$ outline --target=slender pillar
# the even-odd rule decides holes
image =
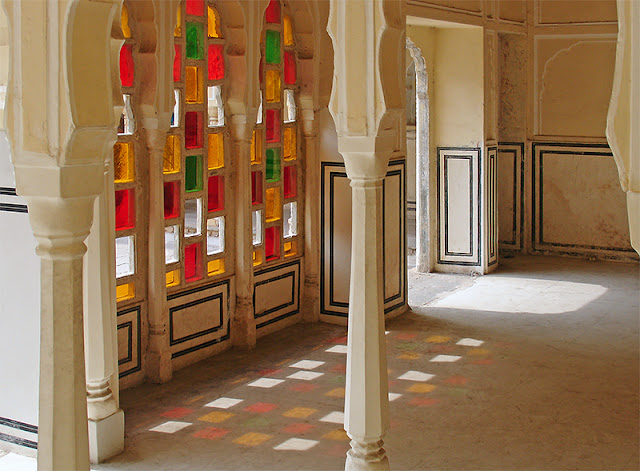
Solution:
[[[160,113],[158,117],[143,117],[142,122],[146,133],[149,158],[148,254],[149,258],[148,281],[149,342],[147,349],[147,376],[152,382],[161,383],[169,381],[172,377],[171,353],[169,347],[168,312],[166,305],[166,278],[164,228],[164,200],[163,165],[163,152],[166,141],[166,136],[170,126],[170,116]]]
[[[382,439],[388,429],[388,395],[383,297],[384,290],[382,264],[383,259],[382,240],[382,178],[352,178],[352,242],[349,308],[347,365],[345,405],[345,429],[351,440],[351,448],[348,453],[345,470],[379,470],[389,469],[389,462],[384,449]]]
[[[118,392],[117,333],[115,288],[114,210],[113,191],[113,165],[111,161],[104,166],[104,192],[95,199],[91,232],[87,240],[88,251],[85,257],[84,284],[84,314],[87,406],[90,458],[92,463],[101,462],[121,452],[124,448],[124,413],[119,407]]]
[[[253,268],[252,208],[251,195],[249,191],[239,191],[239,189],[251,188],[251,154],[251,141],[253,129],[252,118],[246,115],[233,115],[231,122],[231,132],[233,143],[234,156],[236,156],[235,169],[233,176],[234,201],[235,209],[235,231],[236,257],[235,261],[236,287],[236,302],[231,329],[233,345],[245,348],[253,348],[256,343],[256,328],[254,316],[253,295]]]

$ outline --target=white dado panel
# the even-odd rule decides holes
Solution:
[[[438,148],[437,198],[438,202],[438,265],[444,265],[481,266],[480,231],[480,149],[460,148]]]
[[[256,328],[260,329],[299,314],[300,298],[300,283],[301,261],[298,259],[291,262],[257,271],[254,277],[254,296],[253,300],[254,310],[254,317],[256,321]]]
[[[166,296],[169,313],[169,335],[170,347],[173,359],[210,347],[229,339],[229,312],[230,280],[225,280]]]
[[[523,191],[524,185],[524,143],[499,143],[497,156],[498,172],[497,182],[499,245],[500,249],[513,250],[523,250],[524,201],[524,195]]]
[[[321,253],[320,310],[322,320],[332,322],[348,316],[350,275],[351,233],[351,187],[343,163],[333,162],[322,162],[321,201]],[[406,304],[407,281],[406,276],[406,236],[405,219],[406,187],[405,176],[406,164],[404,160],[391,160],[383,187],[383,233],[385,314]]]
[[[611,151],[606,144],[533,143],[533,250],[577,255],[596,254],[612,257],[637,258],[635,251],[631,248],[625,194],[620,188],[616,166]]]
[[[486,263],[489,268],[498,262],[498,243],[497,206],[497,157],[497,146],[487,147],[486,155],[487,157],[486,179],[484,183],[486,188],[486,200],[484,213],[485,223],[487,230],[485,242],[485,252],[487,255],[487,259]]]

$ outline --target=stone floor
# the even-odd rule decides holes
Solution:
[[[385,441],[392,470],[448,469],[627,470],[639,470],[639,349],[640,275],[638,264],[590,262],[563,258],[519,257],[502,260],[501,268],[491,276],[480,277],[410,273],[410,302],[412,311],[388,322],[387,333],[391,426]],[[337,326],[300,324],[261,339],[254,351],[230,351],[177,372],[169,385],[146,385],[122,392],[122,405],[126,414],[126,451],[109,462],[92,468],[96,470],[342,470],[349,441],[342,429],[346,330]],[[16,465],[19,458],[11,454],[0,458],[0,470],[36,469]]]

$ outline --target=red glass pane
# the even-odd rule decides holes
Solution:
[[[290,198],[295,197],[297,193],[297,174],[296,165],[284,167],[284,198]]]
[[[181,45],[174,45],[175,51],[174,61],[173,66],[173,81],[180,81],[181,77],[182,62],[181,51]]]
[[[262,203],[262,172],[258,171],[254,171],[252,174],[252,204],[258,204]]]
[[[208,211],[210,212],[224,210],[224,177],[220,176],[210,176],[208,182]]]
[[[267,143],[280,142],[280,111],[275,109],[266,109],[266,131],[265,135]]]
[[[190,245],[185,246],[185,256],[184,260],[185,268],[185,279],[187,282],[199,280],[202,276],[202,266],[200,253],[201,253],[200,243],[195,243]]]
[[[129,87],[133,86],[134,78],[134,64],[132,54],[132,46],[126,44],[121,47],[120,53],[120,58],[119,62],[120,68],[120,75],[121,85],[124,87]]]
[[[290,84],[295,84],[296,80],[296,65],[295,56],[293,51],[285,51],[284,56],[284,74],[285,84],[292,85]]]
[[[204,0],[186,0],[186,14],[191,15],[196,15],[200,16],[204,15]]]
[[[178,217],[180,213],[180,193],[179,182],[176,181],[164,182],[164,216],[166,220],[171,218]]]
[[[267,261],[279,259],[280,257],[280,227],[269,227],[265,229],[265,256]]]
[[[115,198],[116,218],[115,222],[116,230],[124,230],[133,228],[135,224],[135,194],[133,189],[128,189],[124,190],[115,191]]]
[[[280,23],[280,0],[271,0],[265,12],[265,18],[267,23],[271,23],[278,24]]]
[[[188,149],[201,148],[203,147],[202,112],[193,111],[185,112],[185,147]]]
[[[223,45],[211,44],[208,50],[208,72],[209,80],[220,80],[224,78],[225,70],[224,58],[223,53]]]

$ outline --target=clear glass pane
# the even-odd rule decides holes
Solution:
[[[260,95],[260,102],[259,107],[257,113],[256,120],[256,124],[262,124],[263,120],[263,105],[262,92]]]
[[[116,278],[135,274],[135,260],[134,239],[134,235],[121,237],[115,239],[116,251]]]
[[[207,220],[207,255],[210,255],[224,252],[225,246],[225,220],[223,215],[219,217],[213,218]]]
[[[283,118],[285,123],[295,122],[296,118],[296,108],[294,90],[289,89],[285,89],[284,94],[284,103]]]
[[[185,223],[184,236],[187,237],[197,236],[201,234],[202,218],[202,199],[198,198],[199,199],[191,199],[185,200]]]
[[[171,127],[180,127],[180,118],[181,112],[180,114],[181,106],[180,108],[181,98],[181,93],[179,89],[174,89],[174,104],[173,113],[171,119]]]
[[[253,246],[262,244],[262,210],[252,212],[252,222],[253,242]]]
[[[180,261],[179,260],[179,225],[173,225],[165,227],[165,263],[168,264]]]
[[[291,202],[284,205],[284,210],[283,230],[285,238],[290,237],[297,235],[297,202]]]
[[[118,134],[131,135],[135,132],[135,121],[132,107],[131,102],[131,98],[129,94],[123,94],[123,109],[120,122],[118,129]]]
[[[217,85],[208,87],[208,114],[209,116],[208,127],[217,127],[224,126],[225,122],[224,117],[224,110],[222,98],[221,87]]]

